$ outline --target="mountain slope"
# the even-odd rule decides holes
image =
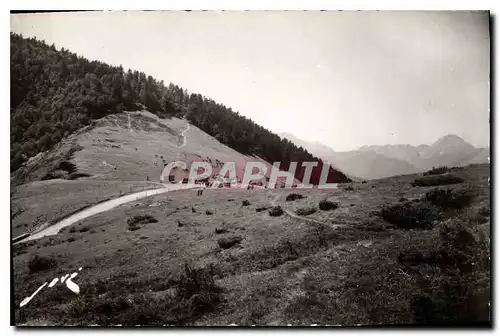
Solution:
[[[352,151],[350,152],[338,152],[334,159],[334,165],[343,171],[345,171],[355,176],[366,179],[375,179],[399,175],[412,174],[410,173],[421,172],[418,168],[403,160],[392,158],[370,151]]]
[[[359,149],[359,151],[371,151],[384,156],[395,159],[405,161],[414,166],[419,167],[421,162],[420,155],[418,149],[410,145],[386,145],[382,146],[364,146]]]
[[[488,162],[489,164],[490,160],[490,152],[489,148],[478,148],[474,153],[469,160],[466,161],[461,163],[461,165],[478,164]]]
[[[330,157],[335,155],[335,151],[331,148],[319,142],[308,142],[303,140],[296,137],[290,133],[283,132],[279,134],[281,138],[285,138],[298,146],[301,146],[309,152],[317,156],[326,160]]]
[[[308,142],[298,138],[292,134],[288,133],[281,133],[280,136],[288,139],[297,145],[301,146],[324,160],[337,169],[343,172],[353,180],[366,179],[372,179],[412,173],[419,171],[415,166],[403,160],[389,157],[378,153],[372,148],[367,146],[357,151],[337,152],[327,146],[317,142]]]
[[[242,179],[246,163],[250,161],[263,161],[267,168],[266,177],[270,176],[271,164],[252,156],[246,156],[225,145],[186,121],[178,118],[162,119],[147,111],[112,114],[96,121],[65,138],[52,148],[31,158],[20,168],[11,174],[11,183],[12,231],[14,236],[40,229],[58,221],[75,212],[103,201],[119,197],[130,193],[164,187],[160,182],[165,164],[178,160],[186,162],[188,166],[194,161],[211,160],[214,174],[218,173],[223,162],[235,162],[237,178]],[[185,177],[188,173],[180,169],[172,171],[176,182]],[[278,184],[285,180],[278,177]]]
[[[57,178],[116,181],[132,181],[149,180],[153,182],[160,182],[165,164],[175,161],[182,161],[187,163],[189,169],[189,164],[195,161],[212,161],[212,175],[221,170],[223,162],[235,162],[237,178],[242,179],[246,163],[252,161],[262,161],[268,169],[266,176],[269,176],[272,165],[255,157],[244,155],[225,145],[186,121],[178,118],[162,119],[147,111],[113,114],[96,121],[65,139],[53,148],[32,158],[18,170],[12,174],[12,179],[22,184],[42,180]]]
[[[465,141],[461,138],[455,135],[446,135],[438,140],[422,153],[422,167],[429,168],[436,166],[459,166],[466,162],[477,152],[476,148]]]
[[[126,111],[147,110],[160,117],[184,117],[193,125],[222,143],[242,154],[259,157],[268,162],[281,162],[281,169],[288,169],[290,162],[299,162],[295,177],[301,180],[305,172],[300,163],[307,161],[318,162],[318,168],[313,171],[311,179],[313,184],[318,184],[323,164],[322,160],[258,125],[221,104],[199,94],[190,94],[185,90],[173,84],[165,86],[163,81],[159,81],[141,72],[129,70],[125,72],[121,66],[115,67],[96,61],[91,61],[63,49],[59,50],[33,38],[27,39],[15,34],[11,35],[11,172],[16,170],[31,157],[51,148],[62,140],[83,127],[91,125],[93,121],[109,115]],[[343,182],[349,179],[341,172],[330,168],[328,182]]]

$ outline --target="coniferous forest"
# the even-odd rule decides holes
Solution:
[[[226,145],[243,154],[256,155],[271,163],[280,160],[282,169],[288,169],[289,163],[293,161],[299,162],[295,176],[301,181],[306,168],[301,168],[301,162],[310,161],[318,162],[318,166],[312,172],[311,183],[315,184],[319,182],[323,162],[303,149],[260,126],[229,108],[200,94],[190,93],[174,84],[166,84],[142,72],[131,70],[124,70],[122,66],[112,66],[99,61],[91,61],[63,48],[59,50],[34,38],[25,38],[11,32],[11,171],[15,171],[29,158],[49,149],[65,137],[95,120],[110,114],[145,109],[163,118],[174,117],[185,117],[194,125]],[[331,168],[327,182],[345,182],[349,180],[343,173]]]

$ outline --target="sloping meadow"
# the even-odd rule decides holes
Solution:
[[[15,311],[19,324],[42,320],[56,324],[145,325],[312,325],[402,324],[413,323],[434,324],[487,323],[489,319],[489,167],[483,164],[454,171],[465,182],[445,187],[451,190],[469,190],[474,196],[463,207],[450,209],[435,200],[435,187],[415,187],[410,184],[419,176],[405,176],[340,186],[338,190],[301,190],[293,189],[257,190],[206,190],[201,197],[191,190],[168,193],[128,204],[84,220],[54,237],[47,237],[24,247],[27,252],[14,258],[16,304],[32,293],[43,283],[80,267],[84,268],[74,280],[82,288],[79,295],[65,291],[64,287],[45,288],[26,306]],[[430,228],[400,227],[384,219],[382,209],[406,203],[418,204],[429,203],[437,213]],[[35,255],[52,260],[44,268],[32,273],[28,266]],[[280,216],[271,216],[268,209],[280,205],[284,211]],[[316,212],[303,216],[297,215],[297,209],[316,208]],[[319,204],[326,200],[339,206],[321,210]],[[303,197],[288,197],[292,193],[303,193]],[[218,244],[222,238],[232,244]],[[129,230],[131,220],[137,229]]]

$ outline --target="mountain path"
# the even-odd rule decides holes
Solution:
[[[182,130],[181,135],[183,138],[183,143],[178,147],[180,148],[184,147],[186,145],[187,141],[187,136],[186,138],[185,133],[189,130],[191,125],[190,126],[189,122],[187,127],[183,132]]]

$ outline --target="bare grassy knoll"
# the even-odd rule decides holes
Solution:
[[[224,162],[228,161],[245,162],[248,158],[219,142],[194,126],[189,125],[186,121],[178,118],[162,119],[148,111],[113,114],[98,120],[65,139],[52,150],[40,154],[36,157],[30,159],[26,165],[17,172],[12,174],[12,178],[15,182],[23,183],[55,177],[72,178],[70,174],[78,173],[77,178],[84,180],[89,179],[124,181],[144,181],[149,177],[153,181],[159,181],[165,163],[178,160],[187,161],[199,160],[208,157]]]
[[[84,207],[132,192],[161,187],[160,178],[165,164],[177,160],[191,162],[209,157],[214,162],[236,162],[237,172],[241,178],[246,162],[258,159],[245,156],[222,144],[199,129],[178,118],[162,119],[148,112],[144,111],[114,114],[98,120],[65,139],[51,150],[40,154],[30,159],[27,164],[11,175],[12,224],[13,236],[32,231],[71,214]]]
[[[59,178],[87,180],[91,179],[121,181],[145,181],[148,177],[152,181],[159,181],[165,164],[178,160],[186,162],[201,161],[208,158],[212,159],[214,172],[221,168],[215,165],[216,159],[221,163],[235,161],[238,177],[242,177],[246,162],[260,160],[270,167],[268,163],[257,158],[243,155],[221,143],[185,120],[176,118],[164,119],[146,111],[114,114],[98,120],[65,139],[52,150],[40,154],[29,160],[27,164],[12,175],[13,184],[19,184],[46,179]]]
[[[489,322],[489,207],[488,164],[451,170],[465,182],[441,187],[472,194],[470,200],[453,209],[446,208],[428,193],[437,187],[412,187],[417,174],[341,186],[336,190],[220,190],[208,190],[199,198],[194,191],[175,191],[124,205],[108,212],[96,215],[67,228],[60,235],[14,246],[15,305],[45,282],[83,268],[73,281],[81,287],[78,296],[60,284],[43,290],[25,307],[16,309],[16,322],[30,324],[174,325],[312,325],[400,324],[419,323],[427,324]],[[418,214],[421,208],[429,208],[436,214],[429,228],[421,229]],[[330,210],[319,210],[319,204],[323,199],[338,204]],[[271,206],[281,206],[285,213],[277,216],[269,216]],[[293,216],[302,208],[318,208],[315,212],[302,216]],[[293,192],[306,196],[287,201],[287,196]],[[415,224],[415,229],[401,228],[401,222]],[[404,211],[390,212],[398,203]],[[392,214],[391,223],[386,220],[387,210]]]

